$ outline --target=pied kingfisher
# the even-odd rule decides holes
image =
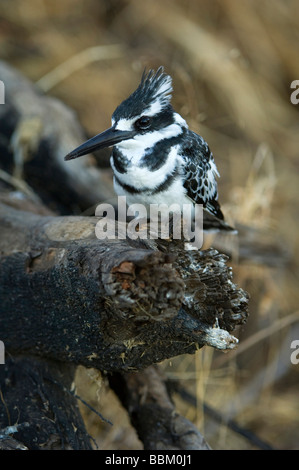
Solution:
[[[214,160],[213,155],[204,139],[199,135],[188,129],[187,123],[173,108],[171,104],[172,80],[170,76],[164,73],[163,67],[159,67],[157,71],[150,70],[146,75],[144,71],[139,87],[125,100],[117,107],[112,116],[112,127],[90,139],[68,154],[64,160],[70,160],[102,148],[113,146],[110,163],[114,173],[114,187],[117,194],[126,196],[127,204],[140,203],[145,205],[154,204],[167,204],[178,203],[181,207],[185,204],[202,204],[206,214],[211,216],[207,228],[232,230],[225,222],[218,200],[217,183],[216,179],[219,175]]]

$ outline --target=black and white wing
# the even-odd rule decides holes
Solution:
[[[213,155],[204,139],[200,136],[191,131],[188,131],[185,139],[185,143],[182,147],[181,153],[184,160],[184,186],[187,191],[188,197],[197,204],[202,204],[205,210],[222,221],[224,218],[218,200],[217,180],[216,179],[219,175],[214,160]]]

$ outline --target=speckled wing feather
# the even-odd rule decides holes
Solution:
[[[185,138],[185,143],[182,147],[182,155],[185,161],[184,170],[184,187],[186,188],[188,197],[197,204],[203,204],[204,209],[222,221],[224,218],[218,202],[218,194],[216,177],[219,176],[214,160],[213,155],[204,139],[200,136],[189,130]]]

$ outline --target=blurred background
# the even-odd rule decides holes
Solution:
[[[240,339],[240,348],[225,355],[207,347],[191,356],[181,356],[160,364],[171,384],[178,381],[188,393],[184,396],[174,393],[178,411],[195,423],[213,449],[257,449],[260,445],[249,439],[251,433],[277,449],[299,449],[299,408],[298,404],[299,364],[291,363],[292,341],[299,340],[298,235],[299,106],[291,103],[291,82],[299,78],[299,2],[295,0],[211,0],[154,0],[141,2],[136,0],[28,0],[2,0],[0,6],[0,33],[1,57],[38,85],[44,93],[58,98],[75,110],[89,137],[110,126],[110,117],[116,106],[136,88],[144,68],[155,68],[162,65],[173,78],[173,106],[187,121],[191,129],[203,136],[212,149],[221,177],[219,181],[220,202],[228,222],[242,227],[242,253],[236,248],[231,262],[235,282],[250,293],[250,315],[246,324],[234,334]],[[100,422],[98,417],[82,406],[87,428],[101,449],[141,449],[142,445],[118,401],[97,371],[79,368],[77,379],[78,393],[114,423],[113,427]],[[230,420],[234,420],[246,434],[237,433]],[[218,412],[217,419],[209,411],[211,407]]]

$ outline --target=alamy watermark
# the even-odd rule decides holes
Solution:
[[[290,356],[291,363],[295,365],[299,364],[299,340],[293,340],[291,343],[291,349],[295,349],[293,350]]]
[[[299,80],[293,80],[291,83],[290,88],[292,89],[296,89],[291,93],[290,97],[290,100],[292,104],[297,105],[299,102]]]
[[[0,80],[0,104],[5,104],[5,89],[4,82]]]
[[[118,196],[117,216],[114,206],[105,202],[97,206],[95,215],[100,218],[95,227],[95,232],[98,239],[126,239],[127,237],[134,240],[139,239],[168,239],[170,238],[178,240],[183,239],[193,248],[200,249],[203,243],[203,206],[200,204],[183,204],[182,207],[178,204],[174,203],[170,205],[164,204],[150,204],[146,206],[142,204],[132,204],[127,206],[125,196]]]
[[[5,363],[5,347],[4,342],[0,340],[0,365],[6,364]]]

